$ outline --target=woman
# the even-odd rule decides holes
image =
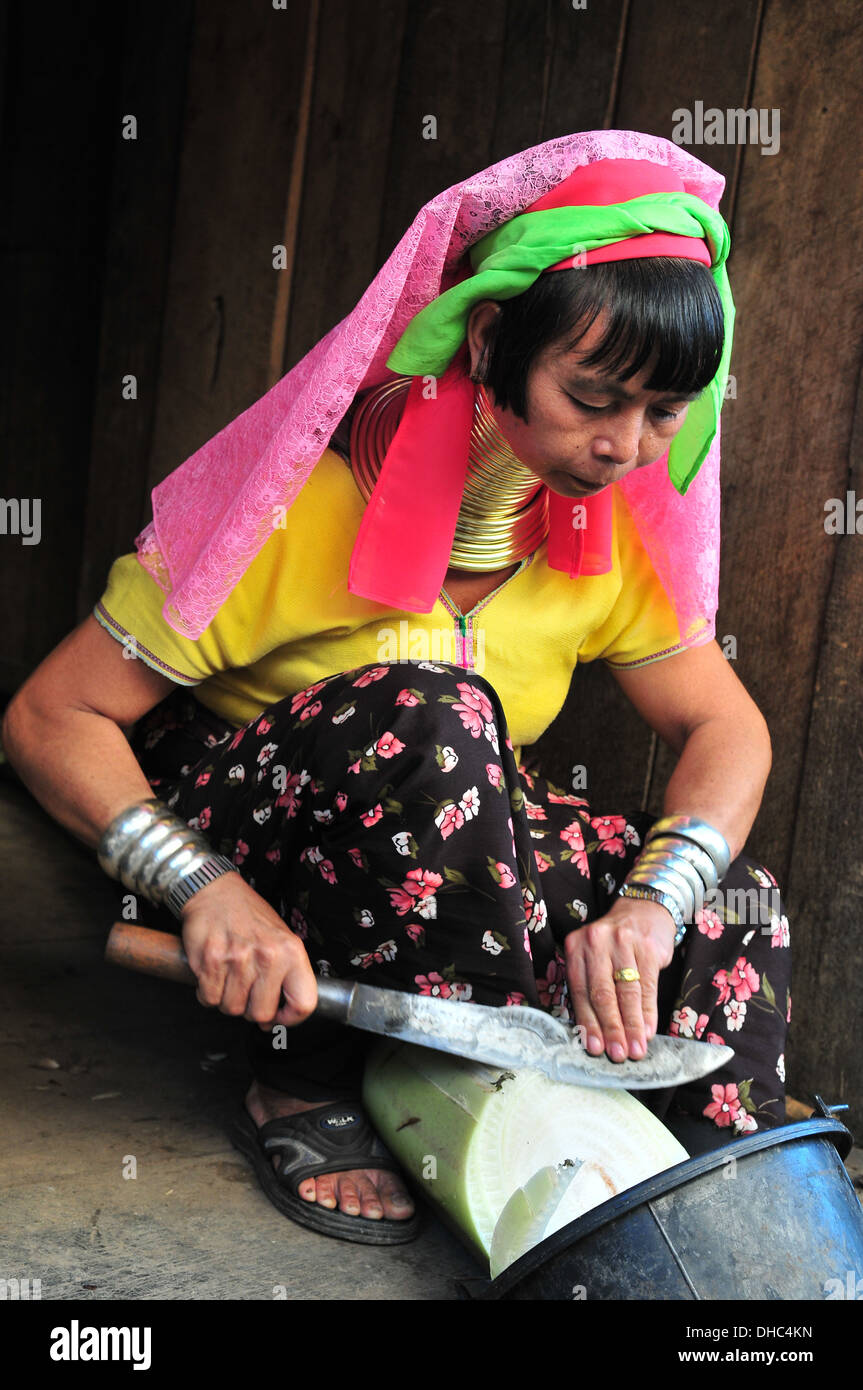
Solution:
[[[405,1240],[416,1231],[409,1197],[358,1106],[361,1049],[355,1035],[312,1022],[316,971],[463,1001],[545,1007],[584,1026],[590,1053],[638,1059],[657,1029],[733,1043],[734,1062],[697,1084],[650,1098],[654,1109],[725,1137],[783,1121],[782,1061],[788,1008],[788,926],[777,898],[766,921],[739,921],[721,894],[775,886],[767,872],[740,855],[770,771],[770,742],[764,720],[712,640],[716,589],[717,417],[729,361],[733,308],[724,272],[728,232],[715,210],[723,182],[675,145],[631,132],[598,132],[530,149],[443,195],[422,212],[354,312],[274,389],[154,491],[154,521],[114,568],[95,612],[49,656],[12,702],[3,731],[12,760],[40,802],[99,853],[103,867],[157,905],[141,912],[150,925],[178,917],[201,1002],[249,1020],[254,1081],[233,1134],[279,1210],[323,1232],[377,1244]],[[679,755],[661,817],[610,814],[526,771],[520,755],[561,709],[575,664],[602,657],[637,710]]]

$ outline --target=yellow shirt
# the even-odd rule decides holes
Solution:
[[[576,664],[601,658],[614,667],[633,667],[683,650],[676,615],[644,549],[620,488],[614,484],[613,566],[609,574],[575,579],[547,567],[545,543],[507,580],[463,617],[444,592],[427,615],[394,609],[347,592],[349,562],[365,504],[345,460],[327,448],[298,497],[198,640],[190,640],[173,631],[160,614],[166,595],[133,554],[120,556],[112,565],[104,594],[93,610],[97,621],[147,663],[180,685],[195,686],[199,701],[238,727],[280,699],[330,675],[372,663],[411,659],[451,662],[474,669],[494,686],[502,701],[515,753],[542,734],[563,706]]]

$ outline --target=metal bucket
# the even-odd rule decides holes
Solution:
[[[541,1242],[473,1296],[483,1299],[574,1300],[818,1300],[863,1297],[863,1209],[841,1160],[852,1146],[852,1135],[822,1104],[825,1116],[756,1133],[681,1163],[603,1203]]]

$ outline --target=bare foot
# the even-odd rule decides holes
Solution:
[[[388,1170],[369,1168],[309,1178],[298,1186],[298,1195],[305,1200],[333,1209],[337,1207],[346,1215],[361,1215],[368,1219],[406,1220],[413,1215],[415,1208],[400,1177]],[[328,1102],[310,1102],[296,1099],[266,1087],[254,1081],[245,1099],[246,1109],[258,1128],[269,1120],[319,1108]],[[277,1168],[281,1159],[274,1155],[273,1162]]]

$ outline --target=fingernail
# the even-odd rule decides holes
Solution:
[[[597,1055],[602,1052],[603,1046],[601,1037],[593,1034],[588,1035],[588,1049],[590,1053]]]
[[[410,1202],[408,1198],[400,1195],[396,1195],[392,1197],[392,1204],[397,1207],[406,1207],[410,1205]]]
[[[616,1042],[611,1044],[609,1051],[611,1058],[616,1061],[624,1061],[625,1053],[622,1043]]]
[[[642,1057],[644,1050],[640,1042],[636,1040],[632,1042],[630,1049],[630,1056],[635,1059]]]

